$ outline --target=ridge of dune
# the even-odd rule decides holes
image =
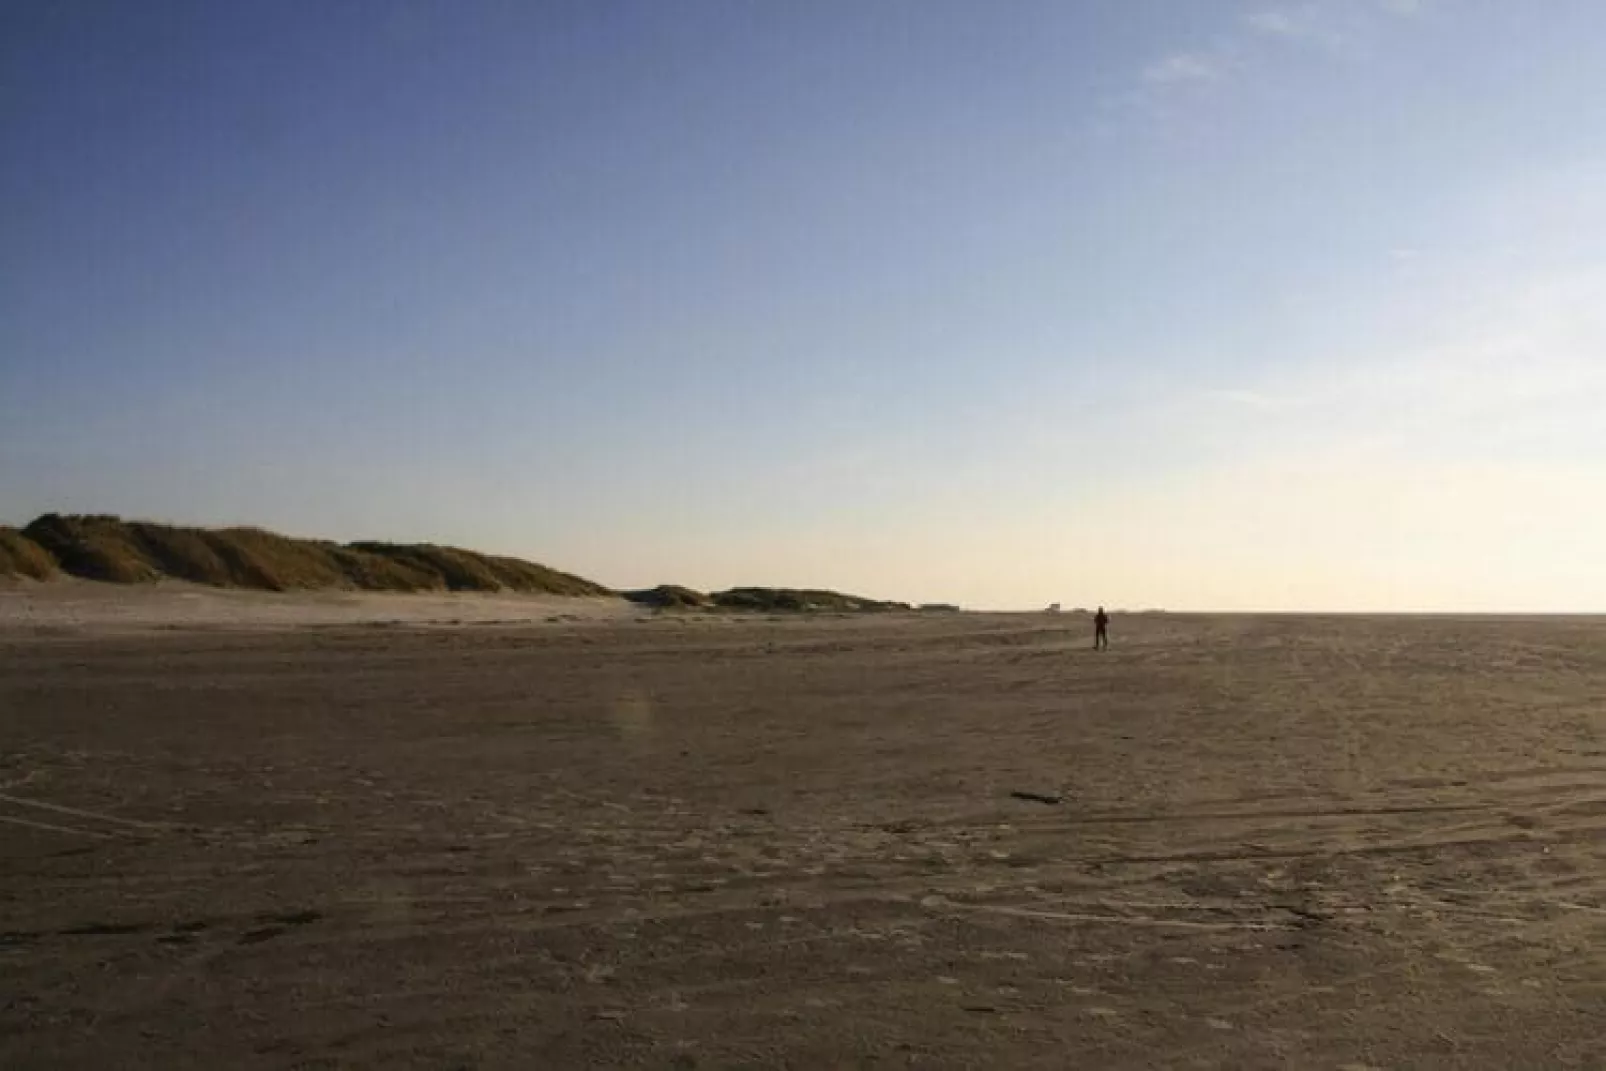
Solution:
[[[22,529],[0,528],[0,577],[47,580],[62,576],[121,584],[174,580],[211,587],[266,591],[501,592],[564,596],[605,596],[613,593],[601,584],[530,561],[426,543],[408,544],[369,541],[341,544],[332,541],[292,537],[254,527],[200,528],[124,519],[111,515],[51,515],[41,516]]]

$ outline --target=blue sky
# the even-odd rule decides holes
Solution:
[[[1606,610],[1606,69],[1598,62],[1606,9],[1592,0],[1344,0],[1243,4],[1163,0],[827,3],[11,2],[0,8],[0,519],[21,524],[44,510],[109,512],[189,523],[253,523],[301,535],[439,541],[530,557],[616,585],[803,584],[992,608],[1101,603],[1183,609]]]

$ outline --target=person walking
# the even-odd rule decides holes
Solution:
[[[1094,617],[1095,633],[1094,646],[1095,650],[1107,650],[1109,645],[1108,636],[1108,629],[1109,617],[1104,608],[1099,606]]]

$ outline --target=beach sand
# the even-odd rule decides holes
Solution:
[[[339,590],[287,593],[215,588],[177,581],[121,586],[66,578],[45,583],[0,579],[0,631],[58,635],[77,633],[99,635],[179,630],[268,630],[338,626],[443,627],[486,624],[523,625],[629,620],[645,616],[644,610],[618,598],[581,598],[515,593],[387,593]]]
[[[609,600],[257,595],[64,584],[0,591],[0,1059],[5,1068],[491,1067],[1596,1068],[1606,1066],[1606,620],[1116,615],[1109,653],[1093,653],[1086,619],[1069,615],[950,615],[780,619],[653,616]]]

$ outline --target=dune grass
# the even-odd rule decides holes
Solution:
[[[634,603],[662,610],[696,610],[712,608],[713,603],[709,595],[678,585],[664,584],[653,588],[624,592],[624,597]]]
[[[283,591],[331,588],[384,591],[510,591],[562,595],[609,595],[604,586],[534,563],[441,546],[364,543],[342,545],[327,541],[294,538],[252,527],[209,529],[124,520],[116,516],[46,514],[20,531],[0,528],[0,575],[47,577],[58,571],[80,578],[117,583],[137,583],[169,578],[211,586]]]
[[[502,590],[576,596],[609,594],[608,590],[588,580],[516,558],[485,555],[456,548],[429,544],[395,544],[376,542],[350,544],[349,550],[379,558],[397,568],[437,578],[439,585],[454,591],[491,591]]]
[[[615,594],[600,584],[526,560],[482,554],[448,546],[367,541],[346,544],[290,537],[255,527],[203,528],[124,520],[116,516],[45,514],[21,530],[0,527],[0,576],[46,579],[63,574],[90,580],[127,584],[172,579],[216,587],[280,591],[331,589],[404,592],[514,592],[568,596],[602,596]],[[861,613],[910,610],[909,604],[876,600],[827,590],[745,587],[707,594],[667,583],[649,590],[623,593],[630,601],[664,610],[778,613]]]
[[[746,610],[769,612],[835,612],[858,613],[895,611],[912,609],[907,603],[879,600],[827,590],[756,587],[741,587],[714,593],[710,596],[715,605],[723,609]]]
[[[694,611],[705,610],[769,613],[864,613],[911,610],[910,604],[877,600],[828,590],[757,587],[743,587],[707,594],[675,585],[666,584],[650,589],[626,592],[624,596],[634,602],[662,610]]]
[[[22,534],[49,553],[62,571],[75,576],[117,583],[134,583],[156,579],[159,575],[136,544],[130,531],[115,517],[96,515],[65,517],[51,514],[40,517],[23,529]]]
[[[41,580],[57,575],[59,571],[54,558],[43,548],[15,528],[0,525],[0,577],[22,577]]]

